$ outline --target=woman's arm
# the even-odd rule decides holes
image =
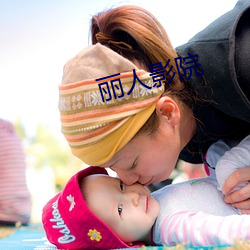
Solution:
[[[219,187],[220,190],[226,195],[225,200],[226,203],[229,203],[236,208],[241,209],[241,213],[250,213],[250,187],[249,183],[250,177],[250,136],[248,136],[243,140],[235,147],[228,151],[221,157],[216,166],[216,175]]]
[[[218,161],[215,168],[216,176],[219,188],[219,190],[225,193],[224,186],[224,184],[230,175],[236,171],[236,170],[244,168],[250,165],[250,136],[248,136],[244,139],[237,145],[224,153],[223,155]],[[235,190],[231,190],[231,191],[235,191],[237,189],[239,189],[247,185],[248,183],[241,181],[235,188]]]

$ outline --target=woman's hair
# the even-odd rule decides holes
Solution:
[[[175,76],[170,83],[165,83],[165,94],[175,97],[179,102],[191,107],[194,100],[194,95],[189,92],[191,91],[186,82],[180,82],[176,65],[174,59],[178,57],[178,55],[172,45],[165,30],[156,18],[151,13],[144,9],[136,6],[131,6],[121,6],[116,8],[101,12],[91,18],[91,35],[93,44],[100,43],[108,47],[134,63],[139,65],[145,70],[149,71],[149,65],[161,62],[164,67],[170,58],[170,62],[165,70],[167,73],[172,65],[173,67],[170,74],[166,74],[166,81],[168,82],[175,72]],[[155,111],[138,133],[143,133],[152,134],[158,129],[158,119]]]

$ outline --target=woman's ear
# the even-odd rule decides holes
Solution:
[[[168,96],[162,96],[158,101],[156,105],[156,112],[159,118],[164,120],[174,126],[178,124],[180,121],[180,110],[178,105],[173,99]]]

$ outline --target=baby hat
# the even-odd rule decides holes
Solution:
[[[81,179],[87,176],[97,174],[103,174],[108,175],[107,171],[103,168],[97,167],[89,167],[80,171],[70,178],[63,190],[50,200],[43,209],[42,220],[46,235],[49,241],[60,249],[105,249],[128,248],[132,247],[121,241],[117,235],[104,223],[90,211],[82,194],[79,183]],[[132,246],[137,248],[138,246]]]
[[[106,162],[112,158],[114,154],[129,142],[145,123],[154,111],[157,102],[164,91],[163,85],[153,81],[150,73],[140,69],[130,61],[104,45],[98,44],[87,47],[66,63],[64,69],[62,83],[59,87],[59,107],[61,123],[61,130],[68,142],[73,154],[89,165],[97,166]]]

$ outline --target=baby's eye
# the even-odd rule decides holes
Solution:
[[[124,191],[124,185],[122,181],[120,179],[120,187],[121,191]]]
[[[123,204],[119,204],[118,207],[118,214],[121,215],[123,208]]]

